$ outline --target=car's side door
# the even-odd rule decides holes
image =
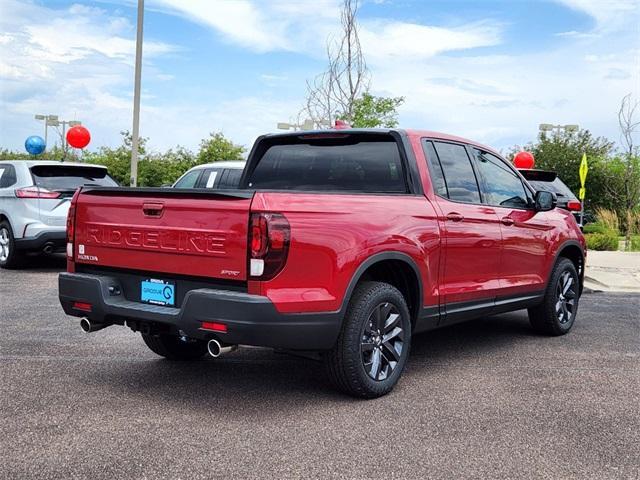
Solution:
[[[499,217],[502,232],[501,275],[501,289],[499,297],[507,301],[511,298],[516,301],[518,296],[539,293],[544,290],[546,278],[546,257],[552,244],[550,236],[553,228],[546,212],[536,212],[533,206],[533,195],[512,166],[505,160],[492,153],[477,148],[473,148],[477,171],[479,172],[484,203],[494,208]]]
[[[483,204],[477,176],[465,145],[437,140],[424,140],[423,145],[435,191],[434,203],[438,214],[442,240],[441,248],[442,254],[440,280],[440,291],[443,298],[446,324],[472,314],[489,314],[493,307],[495,298],[499,290],[501,234],[499,220],[494,208]]]

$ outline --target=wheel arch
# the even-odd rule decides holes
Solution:
[[[578,273],[580,282],[580,293],[582,293],[585,268],[585,254],[579,242],[574,240],[570,240],[562,244],[555,255],[554,266],[560,258],[566,258],[572,261],[574,264]],[[550,280],[553,271],[552,267],[547,280],[547,285]]]
[[[414,328],[423,304],[423,285],[420,271],[412,257],[405,253],[394,251],[385,251],[371,256],[360,264],[353,275],[348,285],[342,302],[341,311],[344,314],[354,291],[359,282],[366,280],[383,281],[392,285],[400,290],[408,304],[412,324]]]

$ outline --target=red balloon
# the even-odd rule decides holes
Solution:
[[[526,151],[519,151],[515,156],[513,161],[516,168],[521,169],[533,169],[535,162],[534,156],[530,152]]]
[[[81,149],[87,146],[91,139],[90,132],[85,127],[81,126],[74,126],[68,130],[66,137],[68,144],[75,148],[79,148]]]

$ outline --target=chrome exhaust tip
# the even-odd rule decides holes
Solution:
[[[53,253],[54,249],[52,244],[47,244],[43,247],[43,251],[45,254],[49,254]]]
[[[110,326],[110,324],[96,323],[91,322],[88,318],[84,317],[80,320],[80,327],[84,333],[91,333],[102,329]]]
[[[217,358],[224,354],[229,353],[237,349],[237,345],[222,345],[219,341],[215,339],[211,339],[207,344],[207,348],[208,352],[213,358]]]

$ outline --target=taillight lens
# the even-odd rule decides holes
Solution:
[[[262,280],[268,280],[274,278],[282,269],[286,262],[290,241],[290,226],[285,216],[278,213],[255,213],[251,215],[250,230],[250,248],[249,271],[251,277]]]
[[[571,200],[567,202],[567,209],[571,211],[580,211],[581,209],[581,202],[576,200]]]
[[[53,192],[49,190],[39,187],[24,187],[26,188],[16,189],[15,192],[16,197],[21,198],[30,198],[53,199],[60,198],[61,194],[58,192]]]
[[[73,259],[74,247],[75,225],[75,215],[77,198],[80,190],[78,189],[74,194],[71,200],[70,205],[67,216],[66,228],[67,238],[67,256],[69,259]]]

